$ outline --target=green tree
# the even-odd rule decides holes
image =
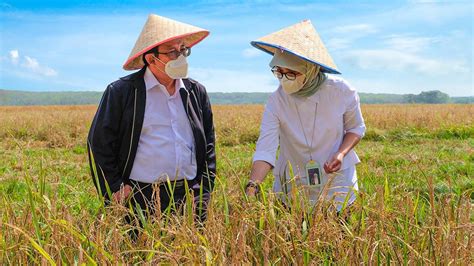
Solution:
[[[450,99],[449,95],[438,90],[433,90],[435,91],[424,91],[415,97],[415,102],[420,103],[429,103],[434,104],[447,103],[451,100]]]

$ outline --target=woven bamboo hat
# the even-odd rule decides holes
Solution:
[[[265,36],[255,41],[251,41],[251,45],[267,53],[274,55],[276,51],[286,52],[309,62],[320,66],[322,72],[336,74],[340,74],[338,69],[310,20],[304,20],[304,21],[282,29],[278,31]]]
[[[201,28],[180,22],[167,18],[153,14],[150,14],[128,58],[124,64],[122,69],[129,70],[141,69],[144,65],[142,58],[142,54],[159,45],[176,39],[183,38],[186,46],[191,47],[201,41],[209,35],[209,31]]]

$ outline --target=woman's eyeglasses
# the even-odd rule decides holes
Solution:
[[[293,72],[281,73],[278,69],[277,67],[273,67],[271,70],[274,75],[279,79],[282,79],[284,75],[288,80],[295,80],[297,75],[297,74]]]

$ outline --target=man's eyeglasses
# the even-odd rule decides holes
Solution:
[[[279,79],[282,79],[284,75],[288,80],[295,80],[297,75],[297,74],[293,72],[281,73],[278,69],[277,67],[273,67],[271,70],[275,76],[276,77]]]
[[[177,58],[181,55],[185,56],[183,57],[188,57],[191,53],[191,48],[185,47],[183,47],[180,51],[174,50],[167,52],[162,52],[158,51],[157,53],[159,54],[163,54],[172,59],[176,59]]]

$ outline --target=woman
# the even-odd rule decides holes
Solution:
[[[273,190],[282,195],[284,201],[295,183],[311,190],[310,199],[313,203],[319,198],[320,188],[325,187],[326,199],[334,201],[339,211],[344,201],[350,204],[355,200],[354,190],[358,190],[355,164],[361,162],[353,149],[365,133],[365,125],[361,112],[358,94],[343,78],[329,74],[340,74],[316,31],[309,20],[299,23],[251,42],[253,46],[273,55],[270,65],[271,70],[281,83],[278,89],[269,97],[262,120],[260,136],[258,140],[249,182],[246,188],[247,195],[255,195],[261,182],[272,168],[275,178]],[[278,148],[280,148],[278,160],[276,158]],[[294,170],[290,177],[290,168]]]

